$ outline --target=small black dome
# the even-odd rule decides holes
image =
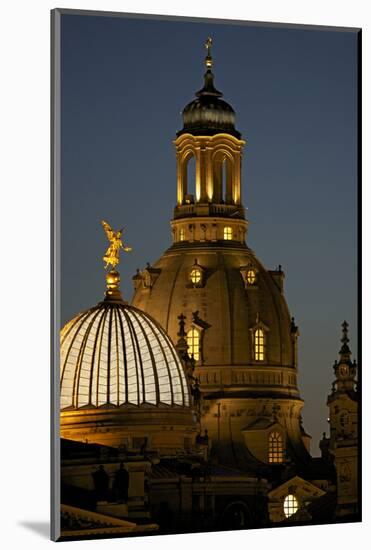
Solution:
[[[205,74],[205,80],[204,87],[196,93],[197,97],[184,108],[182,113],[183,119],[183,129],[177,132],[177,136],[187,133],[194,135],[214,135],[218,133],[228,133],[240,139],[241,135],[235,128],[235,111],[227,102],[221,99],[223,94],[214,88],[213,74],[209,68]]]

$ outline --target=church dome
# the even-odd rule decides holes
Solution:
[[[125,303],[107,300],[79,314],[64,326],[61,332],[61,409],[71,408],[137,405],[188,407],[189,403],[189,394],[183,367],[175,349],[168,336],[155,320],[147,314]]]
[[[222,387],[224,392],[231,395],[243,391],[249,395],[265,393],[272,395],[293,396],[298,397],[295,357],[295,327],[291,319],[283,291],[284,272],[279,269],[272,271],[266,270],[253,252],[244,244],[235,242],[215,243],[194,243],[182,242],[175,244],[163,254],[153,267],[158,273],[149,293],[141,281],[136,281],[136,288],[132,304],[155,317],[173,340],[177,339],[177,319],[180,312],[186,316],[186,331],[197,331],[199,350],[196,366],[202,387],[210,390]],[[256,356],[254,333],[261,330],[264,337],[264,358]],[[199,280],[194,278],[194,272],[199,273]]]
[[[234,128],[235,120],[235,113],[232,107],[225,101],[219,98],[223,94],[217,95],[204,89],[197,93],[200,95],[186,106],[183,111],[183,129],[177,133],[178,136],[188,132],[194,135],[214,135],[218,133],[228,133],[240,139],[241,134]]]
[[[76,316],[62,328],[60,344],[60,381],[61,437],[73,440],[131,449],[136,451],[142,447],[170,455],[188,448],[193,439],[195,428],[188,381],[182,362],[172,342],[161,326],[148,314],[128,304],[122,298],[119,288],[120,276],[113,268],[106,276],[107,286],[104,300]]]

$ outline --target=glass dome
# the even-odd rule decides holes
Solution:
[[[171,341],[159,324],[147,314],[123,302],[106,301],[78,315],[64,326],[61,332],[60,362],[61,409],[73,409],[132,405],[136,406],[147,405],[156,406],[161,405],[189,407],[189,392],[183,366]]]

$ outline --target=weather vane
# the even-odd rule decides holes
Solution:
[[[122,236],[124,228],[122,228],[118,231],[114,231],[111,227],[106,221],[102,220],[102,225],[110,244],[104,255],[103,260],[106,263],[105,268],[106,270],[110,265],[114,269],[118,265],[120,260],[119,256],[120,252],[120,248],[126,252],[130,252],[132,248],[124,245],[122,241]]]

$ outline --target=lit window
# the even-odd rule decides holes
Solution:
[[[253,285],[256,281],[256,275],[255,271],[251,269],[252,270],[248,270],[246,276],[247,283],[250,285]]]
[[[269,463],[282,463],[284,460],[284,455],[283,442],[282,435],[278,432],[272,432],[269,436],[269,448],[268,459]]]
[[[265,336],[264,331],[260,328],[259,328],[255,330],[254,335],[254,359],[257,361],[264,361],[265,359]]]
[[[185,239],[185,232],[184,228],[181,228],[179,232],[179,239],[180,241],[184,241]]]
[[[226,227],[224,227],[224,240],[232,240],[232,228],[228,226]]]
[[[293,494],[289,494],[285,497],[283,506],[284,508],[284,513],[287,518],[291,516],[296,513],[299,507],[297,498]]]
[[[201,282],[201,278],[202,278],[200,269],[195,268],[191,270],[190,275],[190,279],[193,284],[197,284]]]
[[[188,331],[187,336],[188,354],[192,357],[193,355],[194,361],[198,361],[200,357],[200,335],[198,330],[194,328],[192,328]]]

